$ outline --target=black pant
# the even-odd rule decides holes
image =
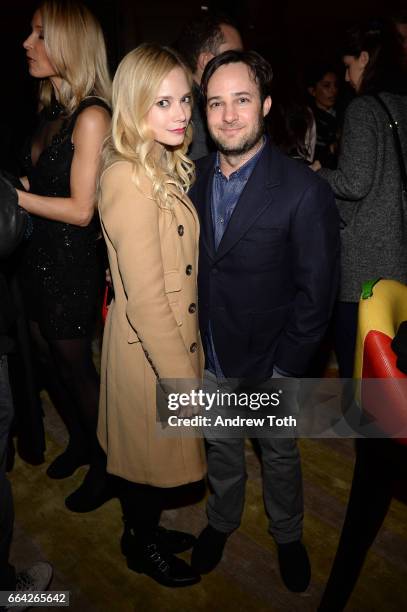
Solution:
[[[8,375],[8,370],[7,357],[3,354],[0,358],[0,590],[15,590],[15,571],[8,561],[11,542],[13,533],[14,513],[11,487],[6,475],[6,464],[8,440],[13,414],[13,407]]]
[[[333,319],[334,341],[334,347],[338,362],[340,378],[352,378],[353,376],[358,317],[358,303],[350,302],[337,302],[334,310]]]
[[[393,495],[395,484],[402,481],[404,487],[407,476],[407,448],[391,440],[383,439],[357,439],[356,444],[356,460],[351,491],[345,519],[332,570],[319,608],[320,612],[341,612],[345,607],[351,595],[360,573],[367,553],[384,521]]]

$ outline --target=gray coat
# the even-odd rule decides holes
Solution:
[[[340,215],[344,226],[341,232],[341,286],[339,300],[347,302],[358,302],[363,282],[378,277],[388,278],[407,283],[407,199],[402,193],[400,171],[392,133],[386,113],[372,96],[359,96],[352,101],[346,112],[340,153],[337,170],[322,169],[320,173],[329,183],[334,192]],[[407,97],[383,92],[381,97],[390,110],[394,119],[398,121],[400,138],[405,161],[407,156]]]

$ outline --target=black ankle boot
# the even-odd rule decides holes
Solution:
[[[87,450],[79,451],[73,445],[69,444],[68,445],[64,452],[56,457],[48,467],[46,472],[49,477],[55,479],[63,479],[73,475],[76,470],[83,465],[89,464],[90,460],[89,453],[85,451]]]
[[[196,539],[193,535],[185,532],[173,530],[169,530],[159,525],[154,532],[154,536],[160,549],[166,552],[174,554],[181,553],[190,549],[194,546]],[[137,535],[125,520],[124,522],[124,531],[121,540],[121,552],[126,556],[131,553],[134,548],[139,546]]]
[[[139,573],[143,573],[149,576],[161,585],[174,588],[190,586],[199,582],[201,578],[186,562],[172,554],[163,550],[156,541],[152,541],[141,543],[132,549],[132,553],[127,555],[127,564],[130,569]]]
[[[84,480],[77,490],[70,494],[65,500],[66,507],[73,512],[82,513],[90,512],[95,510],[111,499],[116,497],[116,491],[112,477],[106,473],[91,467],[86,475]]]

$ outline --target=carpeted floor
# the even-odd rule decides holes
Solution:
[[[51,404],[45,399],[47,442],[46,464],[36,467],[25,464],[18,457],[11,478],[15,499],[16,519],[12,558],[18,569],[40,559],[51,561],[54,567],[53,590],[69,590],[71,594],[71,610],[75,612],[150,612],[157,610],[161,612],[310,612],[316,609],[332,563],[344,515],[353,467],[353,445],[351,440],[301,440],[305,495],[305,528],[304,539],[309,551],[313,572],[311,585],[306,593],[298,595],[287,592],[280,580],[274,544],[267,532],[267,524],[262,501],[260,465],[251,443],[247,443],[248,480],[245,512],[241,529],[230,537],[222,562],[213,573],[203,578],[201,583],[191,588],[171,590],[156,584],[148,578],[127,569],[118,544],[121,533],[121,515],[118,500],[112,500],[93,513],[82,515],[71,514],[64,506],[63,499],[81,482],[85,468],[64,481],[53,481],[45,475],[46,465],[65,445],[65,431]],[[347,610],[357,612],[399,612],[407,608],[407,507],[395,499],[384,525],[369,555],[362,574]],[[162,521],[164,525],[197,533],[205,524],[204,499],[195,505],[166,511]]]

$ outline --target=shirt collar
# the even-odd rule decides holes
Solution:
[[[218,151],[216,154],[216,159],[214,171],[216,176],[221,176],[227,180],[229,180],[233,178],[237,178],[240,180],[248,180],[265,146],[267,139],[265,135],[263,139],[263,144],[253,157],[252,157],[236,171],[230,174],[229,178],[227,179],[223,174],[220,167],[220,156]]]

